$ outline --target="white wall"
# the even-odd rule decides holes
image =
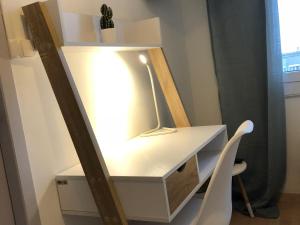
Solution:
[[[146,52],[116,52],[94,48],[83,49],[75,47],[64,47],[63,52],[88,116],[103,154],[107,151],[112,151],[115,146],[119,146],[125,141],[142,133],[143,132],[156,127],[157,124],[150,80],[146,66],[139,62],[139,54]],[[163,100],[161,91],[156,82],[157,95],[160,96],[159,106],[161,118],[163,125],[170,125],[171,121],[166,104]]]
[[[207,125],[222,124],[221,115],[219,103],[217,82],[215,75],[211,44],[209,27],[206,4],[206,0],[190,0],[188,1],[181,1],[182,14],[184,23],[184,34],[186,50],[186,56],[188,65],[192,94],[192,101],[193,113],[192,118],[193,125]]]
[[[74,148],[65,124],[59,109],[46,74],[38,55],[32,58],[12,60],[12,67],[14,83],[17,91],[17,96],[26,143],[26,147],[30,163],[31,171],[42,224],[64,224],[60,212],[56,188],[54,179],[56,174],[65,169],[74,166],[79,162]]]
[[[300,140],[299,136],[300,132],[300,119],[299,115],[300,107],[300,97],[293,98],[288,98],[285,100],[286,110],[286,125],[287,131],[286,129],[287,135],[287,171],[286,182],[284,190],[285,193],[296,193],[300,194],[300,162],[299,164],[300,158]]]
[[[284,82],[285,80],[284,86],[286,98],[285,100],[286,112],[286,129],[287,135],[286,133],[287,139],[287,173],[285,186],[284,191],[286,193],[296,193],[300,194],[300,162],[299,164],[300,156],[300,141],[299,137],[300,131],[300,119],[299,115],[300,107],[300,73],[284,74]],[[292,96],[294,97],[287,97]]]
[[[6,163],[5,163],[8,175],[7,176],[10,187],[10,191],[14,192],[11,196],[15,217],[15,223],[20,224],[40,225],[40,221],[36,201],[29,162],[28,158],[28,154],[26,150],[26,144],[20,116],[19,105],[18,106],[16,91],[12,75],[12,71],[7,40],[5,36],[5,31],[3,21],[3,15],[1,10],[0,15],[0,70],[1,100],[1,107],[5,107],[1,111],[1,116],[7,116],[7,118],[2,118],[1,129],[2,133],[1,136],[3,156],[5,156]],[[8,143],[12,141],[12,146]],[[8,122],[9,129],[6,127]],[[11,152],[13,148],[14,152]]]

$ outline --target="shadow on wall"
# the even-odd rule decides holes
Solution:
[[[154,15],[160,17],[162,37],[162,45],[172,72],[173,77],[180,96],[182,100],[184,107],[189,118],[193,121],[194,116],[192,98],[192,93],[190,75],[190,71],[188,58],[186,52],[186,34],[184,22],[184,17],[182,9],[182,0],[165,1],[151,0],[146,0],[145,3],[149,11]]]
[[[207,13],[206,0],[174,0],[170,2],[155,0],[147,0],[146,3],[150,11],[155,15],[159,15],[161,21],[163,45],[174,76],[175,81],[187,112],[194,126],[201,125],[213,125],[222,123],[218,95],[218,90],[214,67],[211,45],[210,34]]]
[[[131,138],[140,134],[145,131],[155,127],[156,121],[154,104],[148,72],[146,68],[139,60],[139,52],[114,52],[108,49],[101,50],[99,48],[80,50],[70,47],[64,47],[64,53],[80,96],[84,105],[101,149],[103,153],[114,151],[114,149],[118,149],[121,144]],[[162,119],[170,125],[170,116],[160,88],[156,88],[160,97]]]

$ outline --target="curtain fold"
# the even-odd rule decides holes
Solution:
[[[223,122],[227,125],[229,136],[231,136],[240,123],[247,119],[251,119],[255,125],[254,134],[241,142],[237,157],[245,159],[248,164],[248,169],[242,176],[255,211],[257,215],[274,218],[280,216],[275,204],[282,189],[285,178],[286,162],[285,110],[282,79],[282,68],[278,9],[277,0],[207,0],[208,11],[216,74],[218,82],[220,102]],[[244,205],[237,188],[233,187],[234,206],[242,211]]]

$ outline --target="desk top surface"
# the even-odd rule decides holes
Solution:
[[[178,128],[177,132],[163,135],[146,137],[137,137],[130,140],[114,151],[108,152],[103,155],[109,172],[113,180],[130,179],[130,178],[139,179],[155,179],[160,180],[166,177],[180,166],[217,136],[217,135],[226,130],[226,125],[218,125],[216,126],[203,126],[184,128]],[[80,164],[57,175],[57,177],[83,177],[84,174]]]

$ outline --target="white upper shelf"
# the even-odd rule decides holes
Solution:
[[[109,47],[113,47],[119,50],[141,50],[158,47],[161,47],[161,36],[160,21],[158,17],[137,21],[127,21],[114,19],[115,27],[114,31],[115,41],[107,43],[103,41],[105,33],[100,28],[100,16],[94,15],[90,15],[64,11],[62,4],[62,0],[48,0],[46,4],[52,20],[60,38],[64,46],[88,46]]]

